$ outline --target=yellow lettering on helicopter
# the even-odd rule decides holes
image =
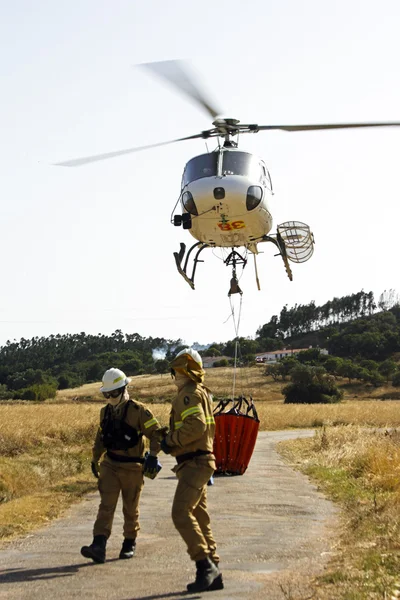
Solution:
[[[228,221],[224,222],[218,223],[218,227],[223,231],[229,231],[244,228],[246,224],[242,221],[235,221],[231,222]]]

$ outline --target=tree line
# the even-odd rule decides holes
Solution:
[[[161,338],[143,337],[137,333],[125,334],[121,330],[117,330],[110,335],[92,335],[82,332],[78,334],[52,335],[48,337],[36,337],[13,342],[9,341],[0,349],[0,398],[42,399],[54,396],[57,389],[65,389],[100,380],[105,370],[112,366],[119,368],[130,375],[154,372],[155,366],[154,354],[161,349],[168,359],[174,351],[183,347],[182,340],[172,340]]]
[[[330,354],[345,357],[362,357],[374,360],[384,360],[394,353],[400,351],[400,309],[399,298],[394,290],[383,291],[376,303],[373,293],[362,291],[358,293],[331,300],[321,306],[316,306],[314,301],[304,305],[296,305],[292,308],[283,307],[279,316],[275,315],[265,324],[258,329],[256,340],[260,352],[277,349],[287,346],[294,348],[316,346],[327,348]]]
[[[169,363],[173,355],[184,347],[181,339],[173,340],[161,338],[144,337],[137,333],[125,334],[119,329],[110,335],[78,333],[9,341],[0,349],[0,398],[42,399],[54,396],[57,389],[65,389],[100,380],[105,370],[111,366],[120,368],[129,375],[159,372],[167,372]],[[287,347],[300,348],[315,346],[327,348],[332,355],[359,360],[385,361],[394,353],[400,352],[400,307],[398,295],[392,290],[384,291],[376,302],[373,293],[362,291],[355,294],[334,299],[321,306],[316,306],[315,302],[290,308],[284,306],[279,315],[275,315],[258,329],[254,339],[241,337],[222,343],[214,342],[206,345],[206,349],[199,352],[204,356],[221,357],[221,366],[230,363],[222,357],[234,358],[236,347],[241,364],[254,364],[255,353]]]
[[[340,377],[347,379],[350,384],[356,381],[373,385],[375,388],[391,381],[393,386],[400,387],[400,369],[398,363],[390,357],[381,362],[363,358],[360,356],[354,359],[321,354],[319,348],[312,348],[301,352],[295,356],[285,358],[274,364],[270,364],[265,367],[264,375],[272,377],[276,381],[286,381],[289,377],[293,380],[293,374],[321,376],[323,379],[327,375],[333,377],[333,381]]]

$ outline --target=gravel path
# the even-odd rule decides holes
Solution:
[[[310,593],[308,586],[310,575],[321,571],[333,541],[337,514],[335,509],[304,476],[285,465],[274,448],[277,441],[314,435],[312,430],[260,432],[250,466],[242,477],[218,477],[214,486],[207,488],[213,529],[219,548],[225,587],[222,591],[192,595],[185,593],[186,583],[193,580],[194,569],[183,544],[171,521],[170,513],[176,481],[170,470],[174,460],[162,454],[163,469],[155,481],[147,480],[141,502],[141,525],[135,558],[127,561],[117,560],[122,538],[122,514],[119,506],[116,513],[113,532],[108,545],[106,564],[97,565],[84,559],[79,552],[81,545],[90,543],[92,527],[98,504],[97,492],[88,496],[49,526],[8,544],[0,552],[0,600],[57,600],[72,599],[143,600],[216,598],[220,600],[258,599],[279,600],[291,598],[306,599]]]

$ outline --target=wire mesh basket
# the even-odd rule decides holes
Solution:
[[[281,237],[285,245],[287,256],[290,261],[297,263],[302,263],[308,261],[311,257],[314,251],[314,238],[309,226],[301,222],[295,221],[287,221],[277,226],[278,233]]]

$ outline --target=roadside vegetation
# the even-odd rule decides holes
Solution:
[[[279,449],[282,454],[311,478],[327,496],[339,503],[343,510],[340,540],[334,550],[334,554],[323,576],[315,581],[316,597],[320,599],[348,599],[355,600],[391,598],[399,581],[400,565],[400,432],[393,430],[369,430],[356,426],[324,427],[316,432],[315,438],[280,443]]]

